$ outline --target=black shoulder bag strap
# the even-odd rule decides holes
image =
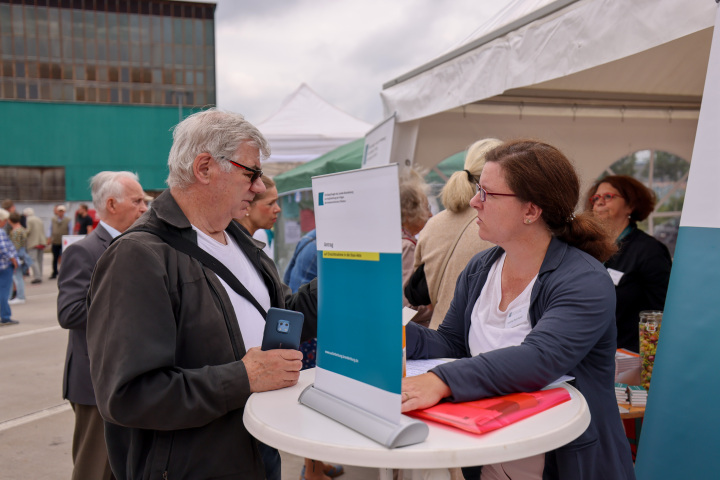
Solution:
[[[268,314],[247,289],[232,273],[228,268],[213,256],[205,251],[196,244],[172,232],[152,229],[140,228],[134,228],[125,233],[140,232],[145,232],[153,234],[157,236],[173,248],[198,260],[204,265],[212,270],[221,278],[237,293],[247,300],[259,311],[264,319]]]

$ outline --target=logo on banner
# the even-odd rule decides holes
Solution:
[[[319,206],[325,205],[324,204],[324,192],[320,192],[318,195],[318,202]]]

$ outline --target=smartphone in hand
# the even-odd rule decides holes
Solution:
[[[274,349],[299,349],[304,316],[303,313],[272,307],[268,310],[261,349],[264,351]]]

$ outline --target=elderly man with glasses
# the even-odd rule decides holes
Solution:
[[[279,460],[268,462],[265,448],[250,435],[242,423],[243,409],[250,394],[295,385],[298,379],[303,354],[294,350],[260,350],[265,312],[270,306],[291,309],[305,313],[305,339],[315,336],[317,295],[316,282],[304,286],[294,295],[280,281],[274,264],[262,251],[260,245],[242,231],[232,219],[241,217],[256,194],[263,192],[260,160],[269,154],[267,143],[259,131],[241,116],[212,109],[192,115],[175,127],[169,159],[168,189],[155,199],[150,210],[110,246],[97,265],[90,288],[87,335],[92,376],[98,407],[105,421],[105,433],[111,467],[116,478],[279,478]]]

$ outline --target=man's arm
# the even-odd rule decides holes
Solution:
[[[87,248],[78,244],[71,244],[63,254],[63,266],[59,273],[58,282],[58,293],[57,304],[58,322],[64,329],[85,329],[87,322],[87,314],[86,299],[93,270],[97,259]]]
[[[221,349],[229,349],[225,324],[222,318],[200,320],[201,314],[215,315],[215,305],[207,299],[181,299],[184,292],[168,272],[168,265],[177,266],[175,257],[166,258],[148,243],[148,235],[134,235],[122,239],[111,246],[98,262],[90,287],[87,332],[88,347],[91,361],[91,375],[100,412],[110,422],[130,427],[160,430],[171,430],[199,427],[217,419],[231,411],[243,408],[251,392],[275,389],[296,384],[301,366],[301,353],[282,350],[264,352],[252,348],[242,360],[233,360],[232,353],[226,355]],[[191,317],[197,318],[198,337],[207,336],[201,340],[189,335]],[[181,304],[197,307],[199,315],[183,313]],[[195,280],[187,279],[188,291],[192,291]],[[226,356],[227,363],[211,364]],[[196,282],[205,282],[205,278],[198,278]]]

